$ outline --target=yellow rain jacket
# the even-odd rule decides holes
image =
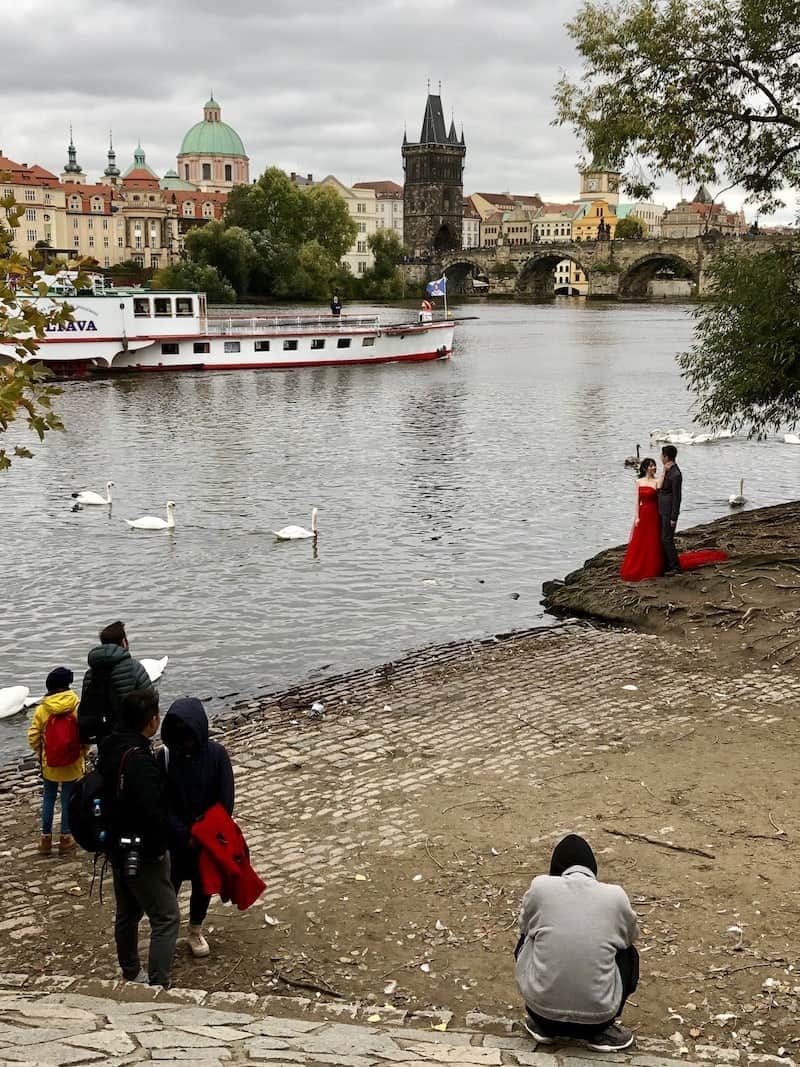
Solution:
[[[48,694],[36,708],[28,732],[28,742],[40,761],[43,777],[48,780],[58,782],[73,781],[83,776],[85,772],[85,756],[89,746],[82,746],[80,757],[70,765],[52,768],[47,765],[44,749],[44,739],[46,724],[51,715],[60,715],[71,714],[77,718],[78,697],[71,689],[55,693]]]

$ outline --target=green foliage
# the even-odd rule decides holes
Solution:
[[[792,0],[589,0],[567,27],[583,59],[583,74],[575,83],[563,77],[556,90],[557,123],[571,123],[595,159],[622,171],[630,157],[648,160],[655,178],[669,171],[688,182],[728,182],[742,185],[765,212],[779,203],[779,190],[798,184],[800,160],[800,67],[797,63],[797,8]],[[655,187],[629,176],[625,184],[632,195],[643,198]]]
[[[251,278],[258,267],[258,257],[256,249],[249,235],[242,227],[227,226],[222,222],[214,221],[191,230],[184,241],[189,259],[196,263],[214,267],[222,278],[231,284],[239,299],[249,292]]]
[[[222,278],[217,268],[208,264],[198,263],[191,260],[185,260],[179,263],[165,267],[158,271],[152,280],[151,285],[153,289],[178,289],[205,292],[210,303],[233,303],[236,299],[236,293],[232,285]]]
[[[398,235],[393,230],[379,230],[366,240],[374,258],[374,266],[361,277],[361,291],[364,298],[379,300],[403,299],[405,292],[405,279],[398,266],[405,254],[405,249]]]
[[[713,427],[729,427],[734,430],[747,429],[751,436],[763,436],[767,431],[800,421],[800,306],[797,299],[800,288],[800,248],[795,241],[762,253],[753,253],[747,244],[722,246],[709,267],[716,290],[716,299],[699,305],[695,312],[697,341],[691,349],[678,357],[685,378],[698,395],[702,421]]]
[[[621,219],[617,222],[614,234],[614,239],[639,239],[644,237],[647,232],[647,227],[643,220],[639,219],[636,215],[630,215]]]

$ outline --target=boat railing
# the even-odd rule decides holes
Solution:
[[[380,324],[379,316],[343,316],[336,318],[329,315],[307,316],[282,316],[234,317],[209,317],[207,321],[206,332],[214,336],[224,336],[270,332],[287,333],[307,332],[317,330],[326,333],[360,329],[378,329]]]

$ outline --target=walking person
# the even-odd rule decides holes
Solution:
[[[61,798],[60,829],[58,852],[61,856],[75,850],[75,842],[70,832],[69,815],[69,802],[74,785],[84,774],[86,747],[81,745],[77,717],[78,697],[71,688],[74,673],[66,667],[57,667],[48,674],[46,681],[47,695],[36,708],[28,732],[28,742],[39,760],[43,781],[43,791],[41,833],[38,850],[41,855],[50,855],[52,851],[52,830],[56,802],[60,788]]]
[[[680,573],[682,569],[674,543],[674,535],[680,510],[682,493],[682,474],[676,462],[677,450],[674,445],[668,444],[663,446],[661,455],[663,470],[657,498],[660,527],[661,542],[664,558],[664,576],[672,577]]]
[[[165,775],[167,796],[171,878],[176,897],[185,881],[191,882],[188,946],[193,956],[199,958],[207,957],[211,951],[202,931],[211,896],[205,892],[199,864],[200,848],[192,836],[192,826],[217,804],[221,804],[230,817],[234,811],[234,782],[232,766],[226,750],[221,744],[210,739],[207,714],[201,701],[195,698],[184,698],[173,702],[164,718],[161,735],[164,746],[157,756]]]
[[[122,702],[117,727],[99,745],[98,768],[106,785],[108,803],[113,813],[112,820],[114,843],[109,852],[112,864],[116,911],[114,932],[119,965],[126,980],[168,987],[180,920],[178,904],[170,878],[170,864],[168,852],[167,810],[163,776],[152,750],[151,741],[159,726],[158,695],[151,686],[128,694]],[[141,968],[138,945],[139,924],[145,914],[150,922],[151,936],[147,971]]]
[[[516,951],[516,980],[528,1010],[524,1026],[538,1044],[550,1045],[560,1040],[575,1040],[595,1051],[620,1051],[632,1044],[633,1034],[615,1023],[639,980],[639,957],[633,944],[639,932],[637,917],[622,887],[597,881],[597,863],[590,845],[579,835],[569,834],[556,845],[552,855],[549,874],[535,877],[523,900],[519,918],[520,937]]]
[[[88,653],[88,668],[83,679],[79,715],[81,738],[85,743],[98,743],[113,730],[119,718],[121,704],[126,695],[136,690],[152,688],[151,680],[142,664],[131,656],[124,624],[120,621],[114,621],[99,632],[100,643]]]

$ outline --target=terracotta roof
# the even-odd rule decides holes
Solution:
[[[159,189],[159,181],[149,169],[138,167],[126,174],[122,181],[124,186],[136,186],[142,188],[148,188]]]
[[[357,189],[372,189],[375,193],[377,199],[386,198],[401,198],[403,195],[403,187],[391,180],[382,180],[380,181],[374,181],[358,182],[353,184],[352,188]]]
[[[573,215],[579,206],[577,202],[563,203],[558,203],[544,202],[541,206],[541,213],[563,213]]]
[[[14,184],[27,184],[51,187],[60,185],[59,179],[53,174],[37,164],[30,166],[18,163],[0,154],[0,172],[6,172],[11,173]]]

